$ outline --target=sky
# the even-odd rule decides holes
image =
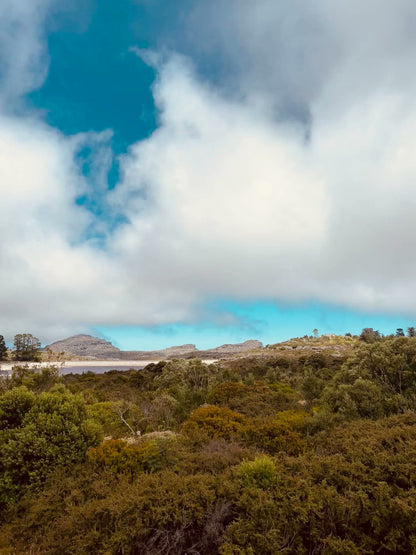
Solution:
[[[0,331],[9,341],[15,333],[32,332],[45,344],[79,332],[99,335],[126,349],[151,349],[192,342],[201,348],[256,338],[268,344],[311,333],[359,333],[363,327],[373,327],[387,334],[416,323],[416,259],[413,255],[416,239],[416,71],[416,6],[413,1],[303,0],[174,0],[3,0],[0,5]]]

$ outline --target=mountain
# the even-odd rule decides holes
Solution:
[[[121,351],[106,340],[83,334],[79,334],[63,340],[57,341],[47,346],[46,349],[59,353],[63,352],[76,357],[82,357],[112,359],[119,359],[121,356]]]
[[[194,344],[187,344],[178,346],[174,346],[159,350],[149,351],[122,351],[115,347],[108,341],[88,335],[82,334],[52,343],[45,348],[58,353],[64,352],[75,357],[84,357],[102,359],[114,359],[135,360],[158,359],[187,358],[222,358],[228,356],[246,352],[252,350],[262,348],[262,342],[255,340],[249,340],[242,343],[234,344],[227,344],[208,350],[198,350]]]
[[[199,351],[194,344],[187,344],[179,346],[174,346],[159,350],[149,351],[122,351],[120,356],[124,359],[129,360],[147,359],[156,358],[160,359],[177,358],[187,357],[188,358],[192,355],[199,356]]]
[[[263,345],[260,341],[256,340],[248,340],[242,343],[232,344],[226,344],[209,350],[210,352],[224,354],[236,354],[241,352],[245,352],[251,350],[258,349],[263,347]]]

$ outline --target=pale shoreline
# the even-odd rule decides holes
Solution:
[[[109,367],[114,366],[115,369],[120,370],[118,369],[142,368],[152,363],[156,364],[166,359],[124,360],[119,360],[109,359],[105,360],[102,359],[98,360],[74,360],[66,361],[30,362],[0,362],[0,370],[7,371],[11,371],[14,366],[27,366],[30,368],[43,368],[53,366],[55,366],[61,369],[81,368],[98,367]],[[201,361],[206,364],[211,364],[216,362],[216,359],[209,359]]]

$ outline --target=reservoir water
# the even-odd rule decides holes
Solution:
[[[103,373],[113,370],[120,371],[125,371],[130,369],[139,370],[143,369],[146,365],[152,362],[159,362],[152,360],[121,361],[117,360],[113,361],[109,360],[86,360],[84,361],[79,360],[75,361],[55,362],[56,361],[37,363],[29,363],[7,362],[0,363],[0,375],[4,377],[11,375],[13,366],[26,366],[32,369],[39,369],[43,367],[54,366],[58,367],[61,375],[74,374],[81,374],[86,372]]]
[[[126,366],[124,365],[120,366],[116,364],[103,366],[104,365],[94,366],[90,365],[86,366],[74,366],[67,364],[59,370],[61,375],[71,374],[81,374],[87,372],[99,373],[103,373],[114,370],[119,371],[124,371],[132,369],[137,370],[143,369],[146,365],[132,365]]]

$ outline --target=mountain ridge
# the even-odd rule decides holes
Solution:
[[[230,355],[246,352],[255,349],[262,348],[263,344],[257,340],[247,340],[241,343],[231,344],[226,344],[210,349],[204,350],[200,350],[193,344],[186,344],[177,346],[173,346],[157,350],[123,351],[116,347],[109,341],[86,334],[78,334],[65,339],[54,342],[44,348],[54,353],[63,353],[75,357],[102,359],[134,360],[159,358],[159,359],[182,358],[219,358]]]

